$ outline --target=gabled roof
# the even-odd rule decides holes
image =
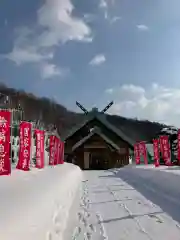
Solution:
[[[87,136],[83,138],[72,147],[72,151],[73,151],[79,147],[83,144],[89,139],[96,134],[100,136],[105,142],[109,144],[115,149],[119,151],[120,151],[120,148],[112,141],[105,135],[101,132],[99,128],[94,128]]]
[[[86,117],[86,119],[80,124],[74,127],[70,133],[65,136],[64,140],[65,140],[70,137],[74,134],[80,129],[83,127],[89,122],[94,119],[96,119],[100,122],[115,134],[121,138],[123,140],[133,147],[135,142],[125,134],[118,128],[117,128],[107,121],[106,116],[103,114],[98,112],[94,113],[95,112],[90,112]]]

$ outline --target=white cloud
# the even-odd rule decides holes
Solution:
[[[106,8],[107,9],[109,5],[114,6],[115,4],[115,0],[100,0],[99,3],[99,7],[102,8]]]
[[[90,65],[97,66],[103,64],[106,60],[106,59],[105,55],[101,54],[98,55],[97,55],[90,61]]]
[[[112,17],[112,19],[110,19],[110,23],[113,24],[122,19],[120,16],[116,16]]]
[[[16,29],[15,34],[16,32],[16,37],[14,42],[14,46],[11,52],[5,55],[1,55],[2,58],[6,58],[14,62],[18,65],[25,63],[35,63],[40,62],[43,60],[48,60],[53,58],[53,52],[45,49],[43,49],[37,48],[39,47],[28,40],[33,38],[33,31],[30,29],[26,27],[21,27],[23,28]]]
[[[74,5],[73,7],[71,0],[46,0],[46,3],[39,9],[38,14],[38,24],[46,29],[39,37],[39,44],[43,46],[52,46],[57,45],[62,42],[63,43],[71,40],[84,41],[90,41],[92,40],[91,35],[91,31],[87,24],[81,19],[73,16],[72,13],[74,9]]]
[[[138,30],[141,31],[148,31],[149,29],[149,27],[145,25],[141,24],[139,25],[137,25]]]
[[[105,9],[109,8],[108,7],[108,1],[106,0],[100,0],[99,7]]]
[[[84,14],[83,18],[86,23],[88,23],[93,22],[96,18],[96,16],[92,14]]]
[[[99,4],[99,8],[103,11],[105,20],[106,20],[111,24],[115,23],[121,19],[121,17],[119,16],[110,16],[109,9],[110,6],[114,6],[115,5],[115,1],[113,0],[100,0]]]
[[[41,65],[41,77],[44,79],[48,79],[52,78],[56,76],[59,76],[63,74],[63,70],[59,68],[54,64],[50,63],[45,63]]]
[[[110,89],[106,89],[105,92],[109,94],[113,94],[114,90],[113,88],[108,88]]]
[[[153,121],[158,121],[162,123],[171,124],[176,125],[174,126],[180,127],[180,108],[177,107],[180,100],[180,89],[172,88],[167,88],[163,86],[156,84],[152,84],[150,87],[144,88],[141,86],[136,86],[132,84],[127,85],[123,85],[118,88],[111,89],[110,93],[112,93],[110,98],[114,97],[115,104],[111,108],[109,113],[114,114],[122,115],[128,117],[136,117],[140,119],[147,119]],[[108,92],[110,91],[105,91]]]
[[[47,53],[45,54],[38,52],[36,48],[30,47],[24,48],[14,47],[12,52],[11,52],[5,56],[8,59],[14,62],[18,65],[22,64],[23,63],[33,63],[43,61],[41,60],[52,59],[53,57],[53,53]]]
[[[17,38],[15,39],[13,51],[4,56],[5,57],[19,64],[30,62],[36,62],[51,58],[52,52],[53,47],[58,46],[68,41],[77,41],[88,42],[92,41],[91,30],[84,20],[80,18],[74,17],[72,13],[74,9],[74,7],[71,0],[46,0],[44,4],[37,12],[37,22],[33,28],[24,27],[17,31]]]
[[[104,14],[104,18],[107,19],[108,19],[108,1],[106,0],[100,0],[99,7],[103,12]]]

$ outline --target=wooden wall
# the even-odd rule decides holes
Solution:
[[[120,153],[111,148],[111,150],[109,147],[107,143],[100,137],[96,135],[95,135],[84,144],[74,151],[74,155],[76,156],[77,161],[77,165],[79,165],[83,170],[84,168],[84,152],[87,151],[93,153],[93,152],[98,153],[104,156],[104,160],[105,158],[108,162],[107,166],[105,168],[121,167],[125,165],[129,164],[128,145],[123,144],[119,146],[123,149],[122,150]]]
[[[94,119],[88,123],[88,127],[86,126],[85,126],[77,131],[74,135],[67,139],[65,143],[65,154],[72,154],[76,155],[77,163],[83,170],[84,166],[84,153],[85,151],[92,152],[99,152],[106,157],[104,158],[109,160],[108,161],[108,167],[111,168],[116,167],[120,167],[129,164],[129,144],[124,141],[115,133],[110,130],[100,122],[96,119]],[[110,138],[119,148],[120,146],[120,152],[117,152],[117,150],[113,149],[113,147],[108,144],[98,135],[94,135],[81,146],[72,153],[72,147],[78,142],[82,139],[89,134],[88,129],[92,128],[96,126],[102,129],[103,134],[104,134]]]

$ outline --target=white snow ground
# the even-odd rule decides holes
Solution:
[[[86,171],[82,172],[77,166],[66,164],[50,168],[48,167],[42,170],[34,169],[28,172],[13,170],[12,176],[0,177],[0,190],[1,194],[0,203],[0,239],[3,240],[76,240],[132,240],[136,239],[141,240],[180,240],[180,190],[179,186],[180,176],[180,167],[175,167],[169,168],[164,166],[157,168],[150,166],[130,166],[119,169],[114,169],[106,171]]]
[[[85,171],[82,189],[81,203],[77,215],[78,223],[73,233],[72,239],[77,240],[81,240],[85,239],[92,240],[132,240],[136,239],[141,240],[180,240],[180,226],[178,222],[180,222],[180,190],[179,188],[180,176],[166,172],[154,171],[153,167],[136,169],[138,168],[131,166],[133,167],[126,167],[118,170],[100,171]]]
[[[0,177],[0,191],[1,195],[0,200],[0,240],[60,240],[67,239],[67,232],[73,229],[74,218],[70,216],[70,211],[73,207],[78,205],[77,195],[82,178],[82,172],[78,167],[71,164],[66,164],[53,167],[47,167],[42,170],[34,169],[29,172],[25,172],[17,170],[13,170],[11,176],[6,176]],[[74,200],[76,200],[76,205],[74,201]]]

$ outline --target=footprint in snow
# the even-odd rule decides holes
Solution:
[[[90,212],[87,211],[85,212],[86,218],[90,218],[91,215]]]
[[[89,226],[88,225],[88,222],[86,218],[83,217],[82,222],[85,227]]]
[[[60,222],[61,218],[59,213],[56,213],[53,218],[53,223],[56,224]]]
[[[92,238],[92,233],[87,232],[87,233],[84,234],[84,240],[91,240]]]
[[[160,223],[164,223],[162,222],[164,221],[157,216],[153,214],[149,214],[150,219],[151,218],[153,218],[157,221],[156,222]]]
[[[61,225],[59,224],[55,226],[55,232],[58,236],[61,231]]]
[[[92,224],[91,224],[87,227],[89,227],[90,231],[95,232],[96,232],[96,229],[94,225]]]
[[[82,212],[78,212],[78,217],[79,221],[81,221],[83,217],[83,213]]]

